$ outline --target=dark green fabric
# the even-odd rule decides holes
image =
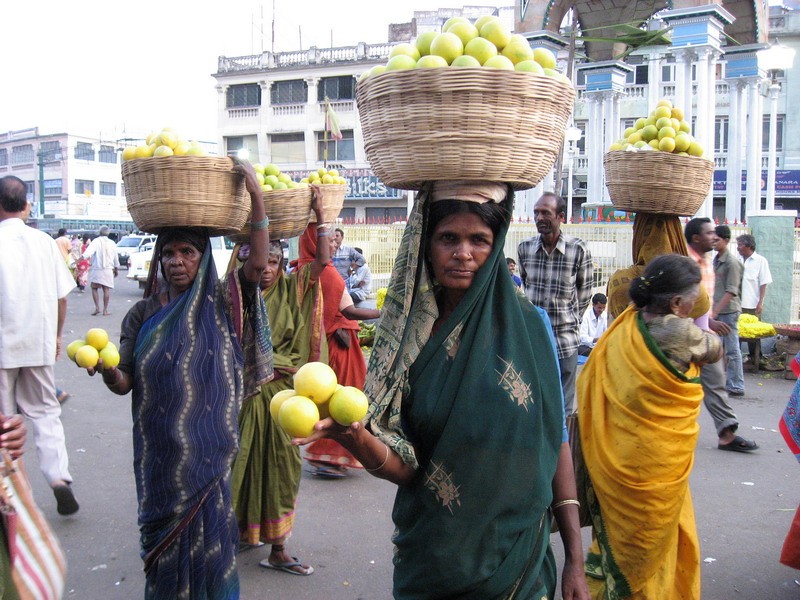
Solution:
[[[508,598],[514,589],[514,600],[553,598],[556,574],[549,546],[549,520],[543,518],[552,498],[551,487],[562,439],[561,391],[557,361],[544,320],[526,299],[518,294],[508,273],[503,250],[505,228],[495,240],[494,250],[456,310],[424,346],[408,372],[409,392],[404,396],[401,419],[408,442],[413,445],[420,470],[411,484],[398,489],[393,515],[396,526],[394,592],[397,599],[433,599],[486,600]],[[419,269],[424,269],[425,260],[419,260]],[[415,318],[413,308],[408,322]],[[509,211],[514,200],[507,200]]]

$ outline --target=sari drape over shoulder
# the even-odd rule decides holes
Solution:
[[[275,379],[261,386],[259,394],[245,401],[239,415],[240,446],[232,470],[231,488],[241,541],[250,544],[258,543],[281,544],[290,536],[294,524],[295,508],[301,476],[301,460],[298,447],[292,445],[289,436],[270,418],[269,403],[277,392],[292,388],[292,376],[306,361],[327,361],[327,346],[322,320],[322,305],[318,282],[311,279],[311,265],[303,265],[289,275],[281,276],[273,286],[262,292],[268,311],[274,353]]]
[[[214,600],[238,598],[238,579],[235,566],[238,533],[232,509],[229,485],[230,469],[237,446],[237,415],[242,398],[253,393],[271,377],[272,361],[267,314],[256,285],[239,281],[240,273],[232,273],[224,283],[217,280],[209,244],[204,252],[193,287],[145,320],[135,337],[132,410],[133,416],[134,468],[138,492],[142,550],[147,576],[145,598],[184,598]],[[243,363],[253,370],[247,387],[243,380]],[[248,319],[242,312],[250,306]]]
[[[593,541],[587,560],[587,579],[594,598],[609,600],[632,598],[647,600],[691,600],[700,598],[700,557],[689,483],[699,429],[697,419],[703,396],[697,365],[692,365],[685,374],[677,370],[655,344],[638,312],[631,307],[625,310],[613,323],[592,352],[578,380],[578,414],[583,454],[591,481],[588,495],[593,523]]]
[[[563,411],[556,358],[548,327],[537,309],[518,294],[509,275],[502,250],[507,227],[494,240],[494,251],[451,316],[431,335],[438,311],[424,257],[426,192],[418,194],[394,268],[369,369],[365,392],[373,400],[367,418],[369,429],[418,471],[412,483],[399,487],[392,516],[395,522],[394,597],[402,600],[443,598],[466,600],[553,598],[556,571],[549,543],[549,519],[545,518],[552,496],[552,481],[562,440]],[[510,191],[506,204],[510,211],[513,201]]]

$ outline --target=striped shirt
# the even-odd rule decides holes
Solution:
[[[518,266],[526,295],[533,305],[544,308],[551,321],[556,340],[559,360],[576,353],[580,342],[579,331],[581,317],[588,306],[591,298],[593,278],[593,265],[590,253],[584,241],[577,238],[567,236],[562,232],[552,253],[547,253],[539,235],[523,241],[518,245]]]

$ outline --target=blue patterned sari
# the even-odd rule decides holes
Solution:
[[[235,561],[238,536],[230,495],[230,469],[238,443],[237,415],[242,399],[252,394],[271,377],[272,353],[265,307],[255,284],[240,281],[239,273],[232,273],[224,283],[217,280],[209,244],[203,256],[193,287],[146,320],[137,334],[134,352],[133,423],[134,463],[138,497],[142,552],[147,576],[145,599],[229,600],[240,597]],[[245,365],[256,371],[251,390],[244,390],[243,371]],[[245,305],[257,307],[246,322],[242,316]]]

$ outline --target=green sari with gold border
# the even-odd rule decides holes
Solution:
[[[368,372],[367,393],[373,400],[368,417],[369,428],[418,472],[411,484],[398,488],[393,514],[395,524],[394,597],[400,599],[450,599],[471,600],[553,598],[556,578],[555,566],[549,546],[549,519],[545,518],[552,496],[551,488],[562,438],[563,411],[557,361],[546,322],[535,307],[518,294],[508,273],[502,248],[507,227],[495,239],[494,250],[456,310],[432,337],[430,332],[438,313],[424,258],[426,193],[418,194],[395,267]],[[506,204],[511,211],[513,197],[510,193]]]

